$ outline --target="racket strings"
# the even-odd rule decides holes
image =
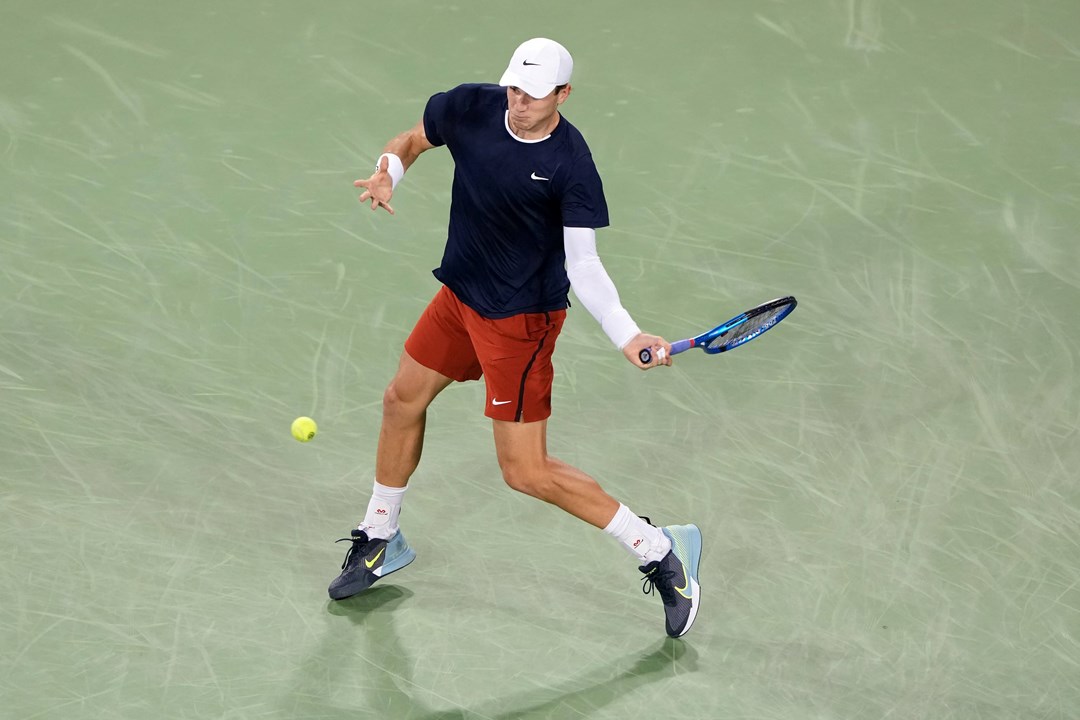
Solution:
[[[731,348],[749,341],[774,325],[787,309],[787,304],[752,317],[736,327],[712,340],[707,347],[712,350],[721,347]]]

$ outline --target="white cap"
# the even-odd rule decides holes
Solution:
[[[546,38],[535,38],[522,43],[515,51],[506,70],[498,83],[502,86],[513,86],[521,89],[534,98],[540,99],[549,95],[557,86],[569,83],[573,68],[573,60],[570,54],[561,44]]]

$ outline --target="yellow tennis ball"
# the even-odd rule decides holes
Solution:
[[[295,439],[301,442],[307,442],[316,436],[317,426],[314,420],[305,416],[295,418],[291,426],[291,432]]]

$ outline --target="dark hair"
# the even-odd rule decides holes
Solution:
[[[567,87],[568,83],[566,84],[558,85],[554,87],[553,93],[557,94],[562,90]]]

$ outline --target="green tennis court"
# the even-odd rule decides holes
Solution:
[[[1080,332],[1080,5],[1066,1],[874,0],[499,3],[205,2],[7,0],[0,12],[0,431],[0,713],[4,718],[617,719],[666,717],[753,720],[1030,720],[1080,717]],[[429,95],[463,82],[496,82],[514,46],[533,35],[555,37],[575,55],[574,91],[563,112],[587,137],[605,183],[613,227],[599,231],[600,256],[641,328],[675,341],[775,296],[796,295],[799,309],[762,339],[716,358],[688,352],[671,368],[641,373],[624,361],[583,308],[572,308],[558,348],[549,449],[658,524],[697,522],[705,535],[699,620],[683,641],[666,640],[659,599],[643,595],[635,563],[605,534],[503,485],[479,383],[450,387],[429,413],[426,451],[401,517],[418,560],[357,598],[333,604],[325,595],[370,492],[382,394],[410,328],[433,293],[446,229],[452,161],[445,149],[425,154],[395,193],[395,217],[359,206],[351,181],[367,176],[386,139],[417,122]],[[288,425],[299,414],[317,419],[320,434],[307,445],[292,440]]]

